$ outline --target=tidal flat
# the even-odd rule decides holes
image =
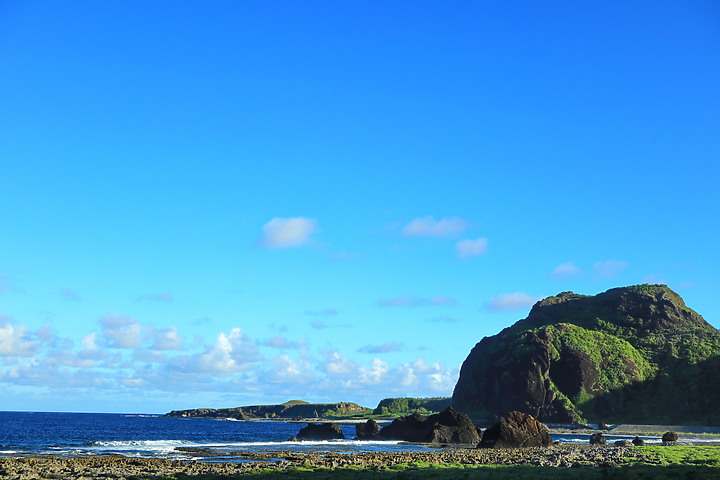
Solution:
[[[221,461],[216,463],[108,456],[64,457],[50,456],[8,457],[0,458],[0,479],[136,480],[222,480],[246,476],[259,479],[361,479],[370,478],[393,479],[415,478],[520,479],[580,479],[584,480],[624,478],[635,479],[674,479],[679,478],[720,479],[720,445],[629,447],[576,445],[554,445],[547,448],[505,449],[491,450],[464,448],[455,448],[437,452],[420,452],[326,453],[300,454],[282,451],[248,454],[243,462],[225,463]]]

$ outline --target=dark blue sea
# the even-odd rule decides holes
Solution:
[[[0,456],[17,456],[47,454],[65,456],[116,454],[135,457],[153,457],[182,460],[196,460],[208,462],[244,461],[241,454],[249,452],[270,452],[277,451],[308,452],[417,451],[432,451],[433,447],[394,441],[355,441],[355,425],[341,425],[347,440],[316,442],[288,442],[305,424],[301,423],[266,421],[240,421],[199,418],[177,418],[154,415],[81,413],[0,412]],[[553,435],[553,439],[568,443],[588,443],[588,435]],[[633,438],[624,436],[608,437],[608,441],[621,438]],[[659,440],[652,437],[645,437],[647,441]]]

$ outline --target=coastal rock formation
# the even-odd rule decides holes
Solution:
[[[417,413],[409,416],[399,418],[381,429],[378,435],[382,438],[387,439],[426,443],[436,443],[475,444],[479,442],[481,438],[480,432],[467,415],[449,407],[442,412],[425,418]]]
[[[535,303],[527,318],[493,336],[484,338],[474,347],[463,364],[453,395],[453,406],[478,418],[487,418],[508,410],[515,410],[530,414],[541,421],[559,423],[597,422],[602,419],[611,423],[682,424],[720,424],[720,412],[716,407],[720,399],[720,332],[687,306],[681,297],[664,285],[639,285],[612,289],[592,297],[565,292]]]
[[[345,437],[339,425],[332,423],[323,423],[319,424],[311,423],[301,429],[295,439],[302,441],[318,441],[338,439],[344,439]]]
[[[662,435],[662,442],[674,442],[678,441],[679,437],[677,433],[672,431],[668,431]]]
[[[381,400],[373,412],[374,415],[400,415],[405,416],[414,413],[419,413],[425,415],[431,414],[433,412],[440,412],[451,406],[452,399],[448,397],[422,398],[403,397],[390,397]]]
[[[165,415],[171,417],[186,417],[225,418],[241,420],[260,419],[273,419],[321,418],[331,415],[349,415],[370,413],[371,409],[353,403],[343,402],[332,404],[313,404],[299,400],[293,400],[279,405],[258,405],[216,409],[204,408],[184,410],[173,410]]]
[[[590,445],[606,445],[607,441],[604,435],[603,434],[598,432],[599,433],[594,433],[590,435],[589,442]]]
[[[359,440],[373,440],[379,438],[379,433],[380,429],[378,424],[372,419],[368,419],[366,423],[362,423],[356,424],[356,435]]]
[[[548,428],[531,416],[517,411],[514,411],[509,413],[497,423],[486,430],[478,447],[479,448],[513,448],[546,447],[552,444]]]

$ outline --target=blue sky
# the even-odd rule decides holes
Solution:
[[[597,2],[327,2],[9,1],[0,2],[0,381],[3,410],[142,412],[280,402],[295,398],[318,402],[353,401],[373,407],[386,396],[450,396],[461,364],[475,343],[526,316],[534,301],[562,291],[595,294],[613,287],[647,282],[667,284],[718,328],[720,172],[720,5],[711,1]]]

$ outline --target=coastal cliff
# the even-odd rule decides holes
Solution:
[[[536,303],[527,318],[493,336],[483,338],[472,350],[463,364],[453,395],[453,407],[477,417],[488,417],[514,410],[528,413],[543,421],[564,423],[583,422],[692,424],[719,425],[720,418],[720,332],[687,306],[679,295],[664,285],[638,285],[612,289],[592,297],[564,292]]]
[[[342,402],[331,404],[314,404],[298,400],[294,400],[282,404],[274,405],[261,405],[214,409],[208,408],[203,408],[184,410],[174,410],[166,414],[166,416],[173,417],[227,418],[241,420],[276,418],[286,419],[305,418],[318,418],[336,415],[357,415],[369,413],[373,411],[354,403]]]

